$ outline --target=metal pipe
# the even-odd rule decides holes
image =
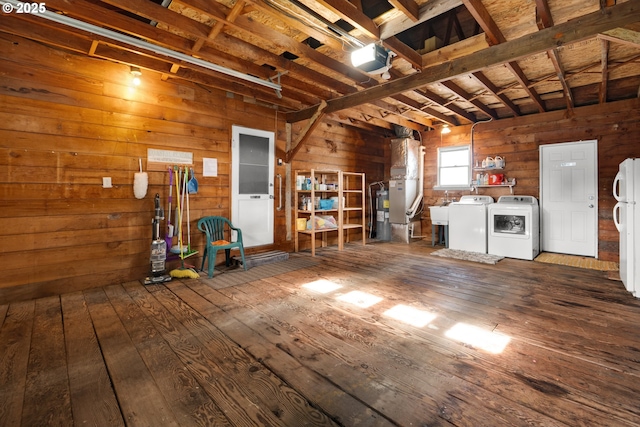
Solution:
[[[406,214],[409,219],[413,218],[415,216],[419,206],[423,199],[424,191],[424,164],[425,148],[421,145],[419,148],[419,188],[418,193],[411,207],[407,210]]]
[[[46,11],[31,14],[55,22],[98,35],[123,43],[143,49],[178,60],[182,61],[237,78],[264,86],[281,92],[281,85],[246,74],[199,59],[188,55],[141,40],[84,22],[70,17],[45,10]],[[16,9],[20,7],[21,2],[16,0],[0,0],[0,4],[4,5],[7,4]]]

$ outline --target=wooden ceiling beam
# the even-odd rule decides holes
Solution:
[[[246,4],[244,0],[238,0],[229,13],[226,17],[224,21],[216,21],[214,25],[208,34],[207,38],[199,38],[194,45],[192,49],[193,52],[198,52],[202,46],[205,42],[214,40],[218,34],[222,31],[227,22],[234,22],[238,16],[242,13],[244,9]]]
[[[316,0],[316,2],[336,14],[363,33],[367,37],[374,40],[380,40],[380,31],[376,24],[360,10],[348,1],[346,0]]]
[[[414,21],[404,14],[379,26],[379,39],[384,40],[400,33],[415,26],[445,13],[461,5],[463,0],[430,0],[421,5],[419,11],[419,17],[418,21]]]
[[[568,84],[565,78],[565,73],[559,57],[558,51],[554,48],[547,51],[548,56],[553,64],[556,71],[557,78],[562,86],[568,112],[572,114],[575,104],[571,89]]]
[[[608,62],[609,44],[609,40],[601,40],[601,80],[599,90],[599,103],[602,104],[606,103],[607,97],[608,70]]]
[[[340,50],[344,49],[344,43],[334,37],[328,36],[325,32],[317,30],[313,25],[308,25],[299,20],[291,18],[283,12],[280,12],[272,6],[278,6],[277,2],[274,4],[268,3],[264,0],[247,0],[251,5],[251,7],[272,18],[282,22],[286,25],[299,31],[313,38],[321,43],[334,49]]]
[[[635,47],[640,47],[640,32],[624,28],[617,28],[602,33],[598,35],[598,38],[607,40],[613,42],[627,45]]]
[[[417,52],[398,39],[397,37],[389,37],[381,43],[387,48],[391,50],[398,55],[398,57],[404,59],[411,64],[414,68],[418,69],[422,69],[422,56]]]
[[[540,112],[545,112],[546,110],[544,103],[537,92],[530,84],[530,82],[519,65],[514,61],[509,61],[506,65],[511,71],[522,88],[526,91],[533,102],[537,107]]]
[[[512,112],[516,116],[520,116],[521,114],[520,110],[505,94],[500,92],[500,89],[496,86],[488,79],[484,73],[480,72],[475,72],[470,74],[481,84],[502,102],[504,106]]]
[[[196,37],[207,37],[209,32],[209,27],[205,24],[200,23],[180,14],[153,2],[144,0],[101,0],[102,2],[150,20],[165,24],[174,27],[179,28],[184,32],[192,35]],[[104,23],[109,25],[108,21]]]
[[[431,101],[472,123],[476,121],[476,118],[472,114],[452,103],[452,101],[444,98],[437,94],[425,88],[414,91],[419,94],[425,98]]]
[[[390,4],[399,10],[411,20],[414,22],[418,22],[419,18],[419,12],[420,14],[419,5],[413,0],[389,0]]]
[[[565,78],[565,73],[556,47],[547,51],[547,56],[551,61],[556,72],[556,75],[563,89],[563,95],[568,109],[571,114],[575,105],[571,90]],[[553,27],[554,23],[547,0],[536,0],[536,22],[539,29],[541,29]],[[544,106],[541,107],[544,111]]]
[[[549,6],[547,0],[535,0],[536,8],[536,22],[539,29],[548,28],[554,26],[553,20]]]
[[[308,139],[312,133],[315,128],[320,124],[324,115],[324,111],[328,104],[324,101],[321,101],[312,117],[309,120],[301,132],[296,142],[291,150],[287,151],[285,158],[285,163],[290,163]]]
[[[493,119],[497,119],[498,117],[495,111],[485,105],[477,99],[474,99],[473,95],[470,94],[465,90],[453,81],[450,80],[440,83],[444,86],[459,96],[463,98],[476,107],[481,111]]]
[[[420,131],[424,131],[427,126],[404,118],[395,114],[389,114],[388,110],[384,108],[377,108],[370,104],[360,106],[349,109],[352,111],[358,111],[370,117],[369,122],[373,119],[382,120],[391,124],[401,126]]]
[[[402,111],[397,105],[389,103],[383,100],[377,100],[370,103],[370,104],[382,109],[389,113],[389,114],[397,116],[399,120],[414,122],[419,126],[423,128],[426,126],[431,128],[432,124],[432,120],[416,113],[410,108],[406,107]]]
[[[422,55],[422,68],[433,66],[439,64],[456,59],[489,47],[484,34],[479,34],[453,44],[446,46],[434,51]]]
[[[506,42],[506,39],[501,31],[485,7],[480,0],[463,0],[464,5],[484,31],[487,38],[488,38],[491,45],[497,45]]]
[[[549,50],[554,47],[568,44],[593,37],[597,34],[635,22],[640,21],[640,5],[636,2],[627,2],[608,8],[605,12],[599,11],[582,16],[579,20],[573,20],[521,37],[447,62],[423,69],[421,73],[417,73],[348,95],[328,101],[327,112],[332,112],[371,101],[372,100],[394,95],[455,77],[459,75],[465,75],[489,67],[520,59]],[[287,122],[293,122],[303,120],[313,114],[311,108],[287,114]]]
[[[412,110],[421,112],[430,115],[439,120],[443,121],[452,125],[453,126],[458,126],[459,122],[454,115],[448,116],[430,107],[431,104],[426,105],[415,100],[407,96],[402,94],[398,94],[392,98],[406,106]]]

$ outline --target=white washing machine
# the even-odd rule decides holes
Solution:
[[[449,248],[480,253],[487,253],[487,207],[494,203],[493,197],[481,195],[477,196],[470,195],[461,197],[460,201],[451,203],[448,208],[449,222]]]
[[[539,208],[537,199],[532,196],[501,196],[496,203],[488,207],[489,220],[488,253],[505,257],[529,260],[533,260],[539,253],[539,243],[540,239],[539,226]]]

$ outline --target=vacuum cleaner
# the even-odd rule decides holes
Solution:
[[[160,237],[160,221],[164,219],[164,211],[160,203],[160,197],[158,193],[155,196],[155,210],[154,217],[152,221],[152,238],[150,260],[150,276],[145,279],[145,284],[155,284],[167,282],[172,279],[170,275],[165,274],[166,270],[165,265],[167,248],[165,239]]]

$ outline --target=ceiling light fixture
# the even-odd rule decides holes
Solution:
[[[278,93],[282,90],[281,85],[231,69],[179,52],[160,46],[129,36],[75,19],[67,16],[55,13],[49,10],[42,12],[38,12],[35,16],[98,35],[136,47],[148,50],[161,55],[188,63],[257,84],[273,89]],[[0,0],[0,4],[10,4],[16,9],[21,6],[22,2],[15,0]]]
[[[441,130],[441,134],[449,134],[451,131],[451,129],[448,124],[444,124]]]
[[[130,73],[133,77],[132,82],[134,86],[139,86],[141,82],[140,76],[142,75],[140,68],[132,66],[130,68]]]

